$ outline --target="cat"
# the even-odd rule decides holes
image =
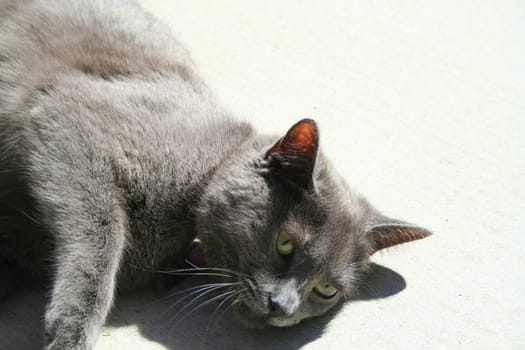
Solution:
[[[260,134],[249,124],[235,118],[216,101],[211,91],[199,76],[188,52],[172,35],[169,28],[133,2],[121,0],[0,0],[0,288],[5,296],[19,284],[37,281],[49,284],[49,300],[45,309],[45,349],[92,349],[111,306],[115,292],[139,288],[150,283],[151,275],[141,270],[183,267],[188,247],[196,236],[200,239],[210,273],[220,274],[233,285],[231,292],[236,294],[232,309],[235,316],[249,326],[291,326],[304,319],[320,315],[355,292],[370,266],[369,257],[380,249],[428,236],[429,230],[384,216],[357,192],[348,186],[319,148],[319,128],[313,119],[302,119],[278,136]]]

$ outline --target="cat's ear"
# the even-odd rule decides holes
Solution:
[[[367,232],[367,239],[369,240],[371,248],[370,256],[379,250],[403,243],[424,238],[430,236],[432,233],[427,229],[408,223],[398,220],[391,219],[384,217],[374,223]]]
[[[277,176],[283,177],[305,188],[311,188],[313,183],[312,177],[318,150],[318,129],[315,121],[308,119],[303,119],[292,126],[285,136],[278,140],[265,154],[265,158],[268,162],[271,173]]]

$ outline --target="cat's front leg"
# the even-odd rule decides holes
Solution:
[[[46,350],[87,350],[93,348],[111,305],[115,287],[116,274],[125,244],[126,221],[124,213],[111,190],[100,185],[88,184],[88,188],[82,190],[64,189],[63,196],[53,196],[53,203],[47,203],[53,210],[53,228],[56,240],[54,257],[55,275],[50,301],[46,308],[45,318]]]

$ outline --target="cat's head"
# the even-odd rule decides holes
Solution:
[[[369,266],[369,257],[377,250],[397,244],[425,237],[431,233],[421,228],[383,216],[360,195],[349,188],[318,149],[318,130],[314,121],[306,119],[297,123],[279,140],[254,140],[241,155],[233,157],[217,172],[201,201],[197,216],[198,234],[202,239],[207,261],[210,267],[233,269],[232,277],[225,277],[224,283],[233,283],[230,289],[225,289],[236,315],[246,324],[256,327],[265,325],[288,326],[310,317],[321,315],[344,298],[354,294]]]

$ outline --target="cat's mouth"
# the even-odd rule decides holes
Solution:
[[[278,327],[287,327],[295,325],[300,322],[300,319],[294,315],[287,317],[273,316],[267,313],[263,313],[251,306],[245,301],[241,301],[234,310],[234,315],[237,321],[245,327],[253,329],[261,329],[269,326]]]

